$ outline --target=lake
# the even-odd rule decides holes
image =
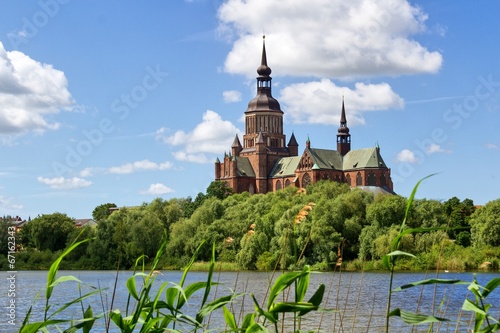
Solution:
[[[387,272],[329,272],[312,274],[307,300],[322,282],[327,286],[323,303],[324,307],[336,311],[320,314],[306,315],[302,323],[303,327],[318,329],[322,332],[384,332],[389,276]],[[467,332],[471,324],[471,313],[461,313],[461,307],[467,295],[467,285],[441,285],[436,288],[430,286],[411,288],[393,294],[391,309],[400,308],[411,311],[448,318],[452,321],[435,328],[433,332]],[[15,298],[9,296],[9,290],[12,286],[7,272],[2,272],[2,296],[0,332],[16,332],[36,295],[40,292],[40,296],[33,305],[32,320],[40,320],[43,315],[45,286],[47,275],[47,271],[20,271],[15,274]],[[271,274],[263,272],[215,272],[213,280],[222,283],[212,288],[209,300],[230,294],[232,289],[238,293],[253,293],[262,306],[264,302]],[[90,285],[104,290],[95,296],[89,301],[95,313],[101,313],[110,306],[116,273],[112,271],[60,271],[57,275],[73,275],[83,282],[82,292],[90,290]],[[78,297],[78,284],[72,280],[55,287],[50,304],[60,305]],[[128,294],[125,283],[132,273],[127,271],[119,273],[113,309],[125,310]],[[396,273],[394,280],[394,288],[412,282],[436,277],[436,272],[427,274],[421,273]],[[253,305],[250,295],[244,295],[233,304],[233,312],[237,318],[245,313],[253,311]],[[398,318],[391,318],[391,332],[428,332],[428,325],[416,326],[413,330]],[[164,282],[178,283],[182,275],[181,271],[164,271],[156,276],[155,287]],[[220,309],[210,317],[210,328],[216,332],[224,331],[225,326]],[[490,311],[497,319],[500,315],[500,288],[489,296],[492,307]],[[439,273],[439,279],[459,279],[470,282],[473,278],[473,273]],[[190,272],[184,286],[199,281],[206,281],[207,272]],[[196,313],[196,303],[200,303],[203,296],[201,292],[196,294],[190,299],[188,312],[192,315]],[[499,273],[477,273],[477,279],[480,285],[485,285],[491,278],[500,277]],[[65,319],[81,315],[81,309],[66,309],[61,317]],[[15,299],[15,325],[9,324],[9,303]],[[92,332],[105,332],[102,319],[99,324],[94,326]],[[111,323],[112,332],[119,332]],[[289,333],[293,328],[285,328]]]

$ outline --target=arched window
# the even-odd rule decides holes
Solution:
[[[351,185],[351,178],[349,174],[347,174],[346,178],[346,182],[350,187]]]
[[[374,173],[372,172],[371,171],[368,175],[368,185],[371,186],[375,186],[376,184],[376,178]]]
[[[305,173],[302,179],[302,187],[304,188],[311,183],[311,179],[308,173]]]
[[[255,193],[255,189],[252,183],[249,187],[249,192],[250,194],[254,194]]]
[[[290,186],[290,182],[291,183],[289,179],[288,178],[285,182],[285,187],[286,187]]]
[[[280,190],[282,187],[281,182],[279,179],[276,183],[276,187],[275,185],[276,190]]]
[[[362,184],[362,177],[360,172],[358,172],[356,176],[356,186],[361,186]]]

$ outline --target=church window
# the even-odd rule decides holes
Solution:
[[[305,173],[302,179],[302,187],[304,188],[311,183],[311,179],[309,174],[307,173]]]
[[[371,171],[368,175],[368,185],[371,186],[375,186],[376,184],[376,178],[374,173],[372,172]]]
[[[288,178],[285,182],[285,187],[291,186],[290,185],[290,181]]]
[[[349,174],[347,174],[346,178],[346,182],[350,187],[351,185],[351,178]]]
[[[252,183],[249,187],[248,193],[249,192],[250,194],[254,194],[255,192],[255,190],[253,185]]]
[[[356,186],[361,186],[362,184],[362,177],[360,172],[358,172],[356,178]]]
[[[282,188],[281,183],[281,182],[279,179],[276,183],[276,190],[280,190]]]

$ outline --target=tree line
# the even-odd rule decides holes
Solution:
[[[35,218],[24,226],[17,236],[17,242],[20,247],[16,260],[17,269],[46,269],[54,258],[77,239],[92,238],[72,252],[62,264],[62,268],[83,269],[126,269],[132,267],[139,256],[153,259],[163,240],[167,240],[166,254],[161,264],[165,268],[181,268],[186,264],[203,240],[207,240],[198,255],[199,261],[210,260],[212,243],[216,245],[216,259],[221,262],[235,263],[241,269],[294,269],[309,265],[318,270],[329,270],[340,264],[347,269],[381,269],[381,256],[388,252],[392,240],[398,232],[406,211],[407,199],[399,195],[377,195],[334,182],[322,181],[302,189],[292,187],[266,194],[234,194],[222,182],[212,182],[204,195],[200,193],[194,198],[156,199],[140,206],[110,210],[116,204],[108,203],[95,207],[92,218],[98,222],[96,227],[76,228],[72,219],[63,213],[46,214]],[[475,207],[473,200],[453,197],[445,201],[418,199],[413,202],[407,221],[408,228],[426,227],[435,229],[429,232],[405,235],[401,243],[401,250],[415,254],[416,258],[399,260],[399,269],[423,270],[427,269],[474,270],[481,268],[498,269],[500,262],[500,199],[491,201],[482,207]],[[6,245],[0,245],[0,267],[7,270]],[[2,223],[0,230],[2,243],[6,240],[7,223]]]

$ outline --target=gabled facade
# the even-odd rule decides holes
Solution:
[[[265,193],[278,190],[291,185],[298,187],[305,187],[320,180],[329,180],[341,183],[347,183],[352,187],[359,187],[376,192],[393,193],[393,185],[390,175],[390,170],[383,160],[378,146],[370,148],[351,150],[351,137],[347,122],[344,103],[342,99],[342,106],[340,124],[337,135],[337,150],[312,148],[309,137],[306,142],[306,147],[301,156],[298,155],[298,144],[293,133],[285,146],[286,137],[283,133],[283,112],[278,101],[271,96],[271,70],[267,64],[267,56],[264,42],[263,47],[261,64],[257,71],[257,96],[249,102],[245,115],[245,132],[242,145],[237,134],[232,144],[230,153],[226,153],[222,162],[218,158],[215,164],[215,181],[224,181],[236,192]]]

